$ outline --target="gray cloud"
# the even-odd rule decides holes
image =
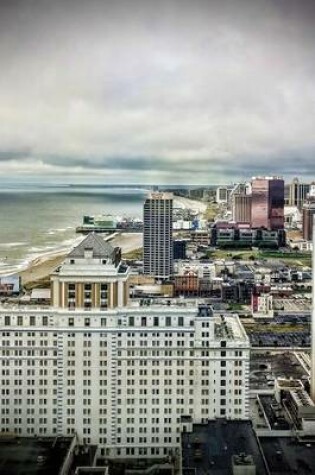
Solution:
[[[308,176],[314,172],[315,46],[313,29],[315,14],[314,2],[305,0],[161,1],[114,1],[7,1],[0,3],[0,56],[1,64],[0,87],[0,175],[64,175],[93,177],[102,176],[114,181],[148,182],[157,181],[202,183],[236,178],[259,173],[301,174]]]

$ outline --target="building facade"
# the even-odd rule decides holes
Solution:
[[[24,436],[64,436],[76,434],[80,443],[97,445],[101,455],[108,457],[165,457],[179,449],[182,418],[189,415],[195,423],[221,417],[232,419],[249,419],[248,387],[249,379],[249,340],[238,318],[234,316],[214,315],[210,307],[182,306],[102,307],[97,297],[88,305],[70,305],[60,287],[71,263],[69,259],[78,259],[77,276],[71,274],[71,283],[78,284],[95,265],[94,259],[106,260],[108,249],[98,255],[100,242],[87,238],[89,254],[83,244],[68,257],[59,270],[60,277],[53,274],[52,295],[53,305],[44,307],[1,305],[0,310],[1,432]],[[114,283],[119,277],[113,270],[111,278]],[[106,280],[110,279],[108,268]]]
[[[302,223],[303,239],[307,241],[312,241],[313,235],[313,221],[315,214],[315,197],[312,197],[307,199],[303,206],[302,215]]]
[[[290,184],[289,185],[289,196],[288,205],[290,206],[294,206],[301,210],[305,201],[310,190],[311,185],[308,183],[301,183],[298,178],[294,178]]]
[[[284,228],[284,181],[282,178],[274,177],[256,177],[252,179],[252,195],[251,218],[251,228],[265,228],[269,230],[276,230]]]
[[[233,195],[232,202],[232,216],[233,220],[237,223],[251,223],[251,209],[252,199],[251,195],[248,195],[244,193],[237,193]]]
[[[109,243],[105,242],[99,234],[90,233],[78,246],[72,250],[63,263],[51,276],[52,298],[52,306],[56,308],[62,308],[88,310],[97,308],[103,310],[127,305],[129,292],[128,281],[129,270],[127,266],[121,262],[121,252],[120,248],[113,248]]]
[[[169,193],[152,192],[145,201],[144,206],[144,229],[143,238],[144,274],[153,276],[162,279],[168,279],[172,273],[173,259],[173,246],[172,231],[173,209],[173,195]]]

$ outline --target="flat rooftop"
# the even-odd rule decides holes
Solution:
[[[41,438],[12,438],[0,439],[0,475],[57,475],[63,464],[71,444],[72,438]]]
[[[295,474],[304,475],[308,474],[310,475],[315,473],[315,437],[312,441],[299,442],[297,439],[288,437],[263,437],[259,439],[268,466],[269,470],[272,475],[291,475]]]
[[[232,456],[241,454],[252,455],[256,466],[256,475],[266,475],[266,471],[257,441],[250,421],[227,421],[223,419],[218,419],[204,424],[197,424],[193,425],[193,433],[186,432],[182,433],[182,457],[183,475],[188,475],[192,473],[196,475],[232,475]]]
[[[308,379],[308,373],[297,358],[294,352],[287,351],[282,353],[274,353],[270,352],[260,353],[252,353],[250,361],[250,386],[251,390],[268,389],[273,389],[275,378],[282,378],[289,379],[291,378],[301,380]]]

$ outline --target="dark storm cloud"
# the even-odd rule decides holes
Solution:
[[[50,174],[63,175],[67,169],[71,175],[96,176],[102,174],[113,180],[121,180],[121,172],[129,181],[173,180],[196,182],[217,181],[226,176],[232,179],[259,173],[312,174],[315,148],[314,120],[315,106],[315,47],[314,34],[315,2],[287,0],[143,1],[83,1],[21,0],[0,2],[0,158],[2,174]]]

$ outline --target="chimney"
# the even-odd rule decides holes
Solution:
[[[311,397],[314,403],[315,401],[315,215],[313,215],[313,225],[312,248],[312,304],[311,325]]]

